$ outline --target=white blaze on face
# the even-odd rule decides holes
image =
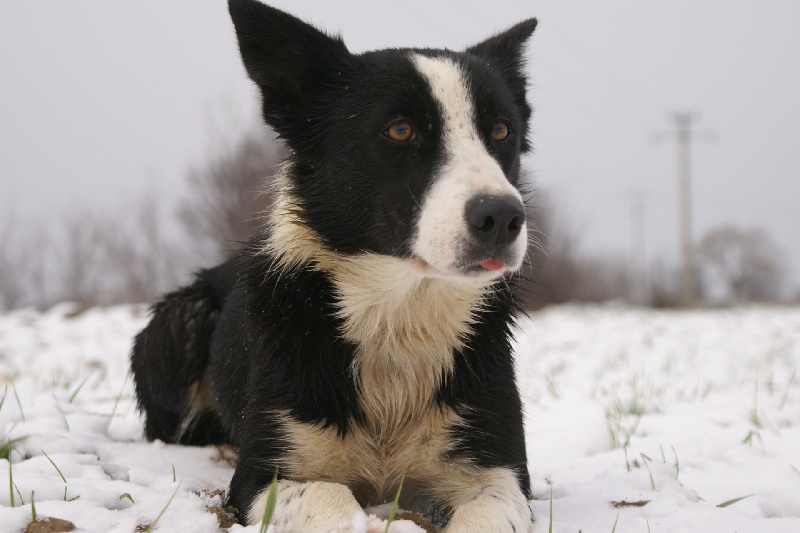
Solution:
[[[412,57],[419,72],[425,77],[440,108],[443,124],[444,163],[423,201],[415,239],[412,247],[413,253],[431,266],[440,274],[446,274],[458,265],[466,248],[473,239],[465,218],[466,203],[477,195],[512,196],[522,200],[518,190],[508,182],[499,164],[488,152],[476,130],[473,103],[464,74],[459,66],[448,58],[432,58],[417,54]],[[486,274],[496,276],[504,271],[519,269],[526,249],[527,232],[524,225],[512,246],[516,260],[516,264],[508,264],[504,270]]]

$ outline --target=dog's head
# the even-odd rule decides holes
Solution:
[[[297,199],[300,219],[323,240],[326,247],[340,254],[382,254],[405,260],[411,269],[426,276],[489,279],[520,268],[527,245],[525,215],[520,190],[520,155],[529,149],[528,126],[531,110],[526,100],[523,47],[537,24],[532,18],[462,52],[426,49],[390,49],[351,55],[340,38],[330,36],[292,16],[253,0],[228,0],[246,70],[262,91],[264,120],[285,140],[292,154],[291,193]]]

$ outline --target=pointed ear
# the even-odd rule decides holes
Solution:
[[[266,122],[283,136],[298,128],[313,114],[312,110],[318,103],[317,99],[331,76],[350,55],[341,38],[329,36],[297,18],[279,10],[254,0],[229,0],[229,11],[236,30],[241,56],[248,75],[261,89],[263,100],[263,111]]]
[[[525,44],[537,26],[537,19],[531,18],[518,23],[504,32],[495,35],[486,40],[467,49],[468,53],[492,59],[503,61],[509,61],[516,66],[522,66],[522,61],[523,45]]]
[[[524,70],[524,46],[536,27],[538,21],[534,18],[530,18],[515,25],[509,29],[467,49],[467,53],[489,61],[492,64],[496,66],[501,74],[505,79],[512,93],[524,124],[521,148],[523,152],[528,152],[531,148],[530,141],[528,137],[529,126],[528,124],[532,111],[526,97],[526,78]]]

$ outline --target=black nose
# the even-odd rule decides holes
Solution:
[[[520,200],[512,196],[501,196],[481,195],[473,198],[466,204],[465,216],[472,235],[482,242],[492,245],[506,245],[511,243],[519,234],[522,227],[525,223],[525,215],[524,208]]]

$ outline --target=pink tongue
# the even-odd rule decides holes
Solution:
[[[492,271],[501,270],[504,266],[504,262],[494,259],[488,259],[480,262],[480,266],[488,270]]]

